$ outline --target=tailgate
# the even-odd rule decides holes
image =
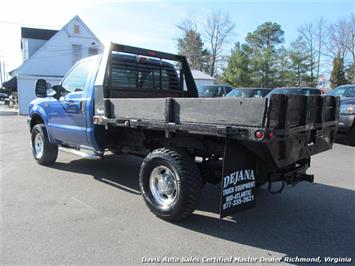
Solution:
[[[273,95],[271,99],[268,111],[268,117],[267,126],[274,136],[272,141],[269,144],[269,150],[272,154],[279,167],[288,165],[297,161],[308,158],[312,155],[331,149],[333,144],[338,123],[339,109],[339,98],[331,96],[317,96],[283,95]]]

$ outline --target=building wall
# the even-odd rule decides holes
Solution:
[[[46,40],[33,39],[29,38],[22,38],[21,43],[22,41],[22,57],[23,61],[27,60],[30,57],[42,46],[43,46],[46,41]]]
[[[28,113],[28,108],[31,101],[36,98],[35,91],[35,82],[39,79],[44,79],[52,85],[60,84],[59,83],[61,79],[62,78],[52,77],[30,76],[18,75],[17,78],[17,87],[22,89],[18,89],[19,110],[19,114],[23,115],[27,115]]]

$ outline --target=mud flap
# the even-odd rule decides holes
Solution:
[[[256,207],[255,206],[255,198],[256,170],[255,156],[247,149],[233,140],[226,138],[224,152],[223,169],[222,174],[221,191],[220,214],[220,219],[235,212]]]

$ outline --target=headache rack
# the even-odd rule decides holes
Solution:
[[[189,65],[185,56],[136,47],[114,43],[110,43],[106,47],[101,61],[98,75],[95,84],[95,109],[94,114],[97,116],[111,117],[109,99],[118,98],[155,98],[178,97],[198,97],[197,88],[192,75]],[[157,70],[158,75],[153,75],[153,83],[152,87],[144,87],[139,83],[138,75],[143,75],[147,73],[147,69],[153,70]],[[134,77],[125,77],[127,81],[123,82],[121,76],[126,70],[127,74],[133,68]],[[180,69],[177,76],[174,68],[164,60],[173,61]],[[118,65],[122,68],[122,72],[118,73],[113,67]],[[159,62],[149,63],[150,57]],[[131,60],[135,57],[135,61]]]

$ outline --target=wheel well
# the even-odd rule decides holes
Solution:
[[[35,114],[35,116],[34,114],[31,118],[30,125],[30,131],[32,131],[33,127],[38,124],[44,124],[44,122],[40,115]]]

